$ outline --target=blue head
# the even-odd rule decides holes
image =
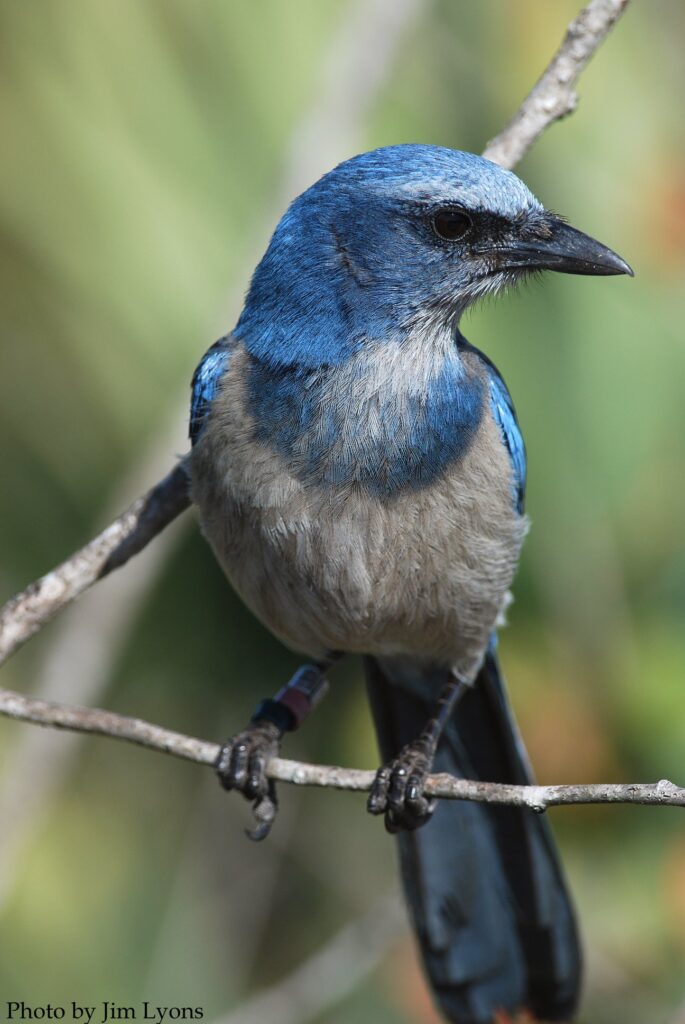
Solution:
[[[235,331],[254,355],[271,365],[309,367],[339,364],[371,340],[398,339],[418,326],[455,326],[465,308],[482,295],[512,283],[528,271],[546,268],[574,273],[630,273],[630,269],[617,255],[547,212],[517,176],[473,154],[433,146],[403,145],[374,150],[340,164],[294,201],[278,225],[266,253],[255,272],[245,307]]]

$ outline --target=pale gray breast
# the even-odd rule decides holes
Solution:
[[[229,579],[254,613],[289,646],[317,657],[329,650],[382,654],[406,653],[451,664],[466,673],[476,669],[491,631],[506,602],[526,528],[525,520],[515,513],[512,498],[512,469],[498,428],[487,409],[467,454],[427,489],[401,491],[388,501],[353,484],[338,488],[305,486],[293,476],[282,457],[257,440],[245,392],[248,355],[237,350],[208,426],[192,454],[193,497],[199,508],[203,529]]]

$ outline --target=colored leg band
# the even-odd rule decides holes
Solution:
[[[328,682],[320,666],[309,664],[301,667],[284,687],[276,695],[273,699],[263,700],[255,711],[252,720],[265,719],[271,721],[283,732],[296,730],[316,706],[328,690]]]
[[[255,710],[252,716],[251,722],[266,721],[271,722],[276,726],[280,733],[291,731],[296,728],[296,724],[294,716],[288,707],[280,702],[270,698],[261,701]]]

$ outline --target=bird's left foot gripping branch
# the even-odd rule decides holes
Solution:
[[[582,967],[574,911],[547,821],[527,808],[427,799],[422,788],[432,769],[464,778],[519,784],[533,780],[508,703],[495,642],[528,524],[524,513],[527,455],[511,397],[497,367],[458,330],[461,316],[473,302],[543,270],[585,275],[633,275],[619,255],[546,210],[515,174],[472,154],[416,144],[371,151],[339,165],[291,203],[254,274],[239,324],[206,353],[193,377],[190,476],[203,530],[230,581],[250,608],[278,638],[307,657],[307,663],[274,698],[261,702],[246,730],[225,744],[218,765],[221,782],[255,802],[255,838],[264,838],[276,815],[276,792],[265,771],[286,733],[301,724],[324,693],[331,652],[362,654],[382,760],[368,804],[397,836],[405,890],[426,970],[440,1009],[454,1024],[490,1024],[497,1012],[526,1009],[539,1019],[567,1020],[577,1005]]]

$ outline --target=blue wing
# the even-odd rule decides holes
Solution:
[[[192,380],[191,409],[190,413],[189,434],[193,446],[199,437],[218,387],[219,382],[228,367],[230,352],[230,341],[228,337],[224,337],[211,346],[204,356],[196,369]]]
[[[516,504],[518,512],[523,514],[526,482],[526,453],[524,441],[519,427],[512,399],[503,380],[494,365],[488,364],[491,407],[494,417],[500,428],[513,465],[516,494]]]
[[[527,467],[525,446],[516,415],[514,405],[505,383],[493,362],[480,350],[469,343],[461,334],[457,331],[457,343],[460,349],[465,349],[475,354],[483,364],[488,376],[490,405],[493,416],[499,427],[512,464],[515,506],[519,514],[523,514],[525,496]]]

